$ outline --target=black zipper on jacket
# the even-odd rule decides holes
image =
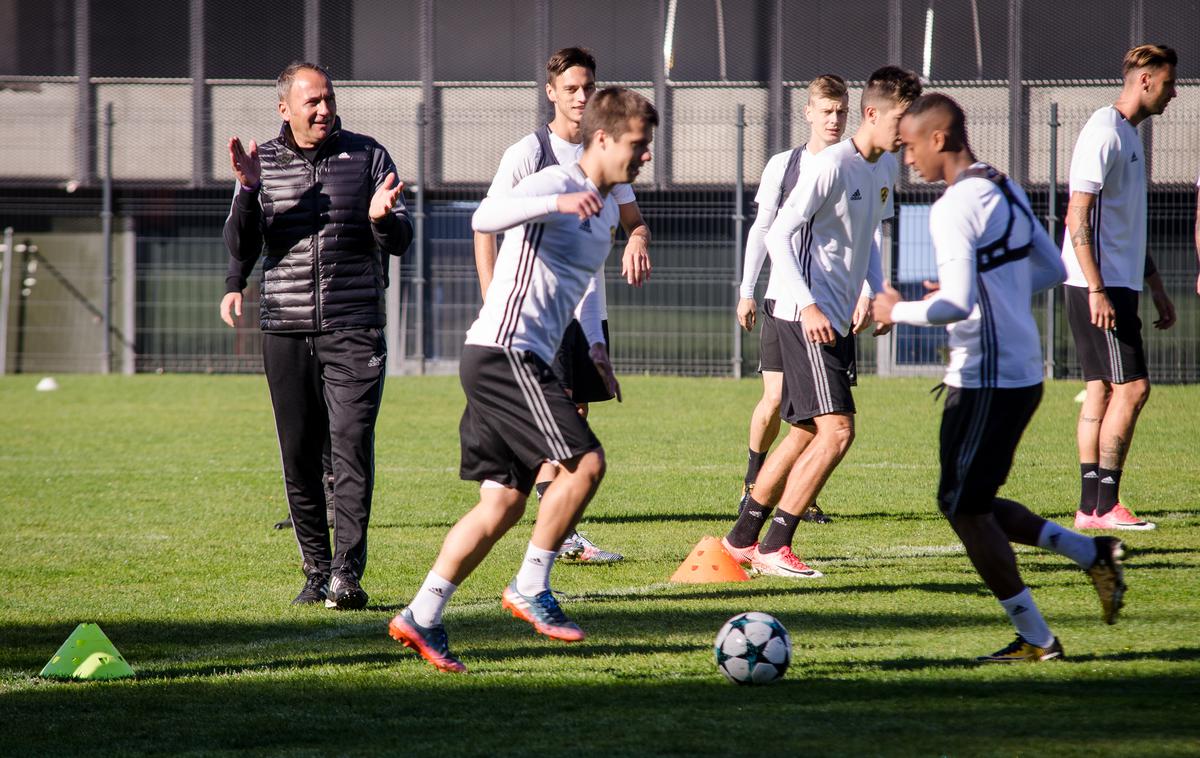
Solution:
[[[334,130],[321,144],[314,155],[313,159],[310,163],[296,145],[286,122],[281,130],[283,144],[299,158],[310,166],[310,187],[316,183],[317,177],[317,169],[321,155],[329,144],[340,134],[340,120],[335,120]],[[312,237],[312,262],[314,289],[314,322],[313,327],[315,332],[320,332],[323,321],[321,311],[321,283],[319,263],[320,243],[319,245],[320,226],[314,223],[314,231]],[[320,202],[314,206],[315,221],[319,221],[320,215]]]

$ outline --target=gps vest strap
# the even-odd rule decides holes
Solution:
[[[1032,234],[1028,243],[1018,248],[1008,248],[1008,242],[1011,234],[1015,216],[1013,208],[1017,207],[1028,217],[1032,227],[1036,222],[1030,211],[1016,199],[1008,185],[1006,176],[991,166],[984,164],[972,166],[960,173],[955,179],[955,183],[968,178],[983,178],[991,182],[999,189],[1006,201],[1009,213],[1006,227],[1002,235],[995,241],[977,248],[977,272],[989,271],[1005,263],[1028,257],[1033,247]]]
[[[536,170],[540,171],[545,168],[552,165],[558,165],[559,163],[552,149],[550,138],[550,130],[548,124],[543,124],[535,130],[534,135],[538,142],[540,148]]]
[[[797,183],[799,174],[801,161],[805,148],[802,146],[793,149],[790,153],[779,189],[779,194],[775,208],[781,208],[783,203],[794,188]]]

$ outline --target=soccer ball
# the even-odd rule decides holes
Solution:
[[[789,633],[778,620],[768,614],[759,612],[745,612],[737,615],[727,621],[718,632],[714,647],[716,663],[722,674],[732,682],[741,685],[765,684],[773,682],[783,677],[790,663],[791,655],[791,643]]]

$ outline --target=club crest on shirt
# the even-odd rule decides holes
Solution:
[[[886,186],[880,188],[880,193],[881,203],[886,203],[889,193],[889,188]]]

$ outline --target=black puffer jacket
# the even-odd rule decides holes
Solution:
[[[339,118],[331,135],[321,144],[310,162],[296,145],[285,121],[280,136],[260,145],[261,183],[257,192],[239,187],[223,232],[230,254],[250,271],[260,254],[264,255],[260,308],[262,330],[273,332],[325,332],[351,328],[383,327],[386,322],[385,299],[387,255],[402,255],[412,240],[412,226],[402,200],[382,222],[371,223],[368,214],[372,196],[395,166],[386,150],[370,137],[342,130]]]

